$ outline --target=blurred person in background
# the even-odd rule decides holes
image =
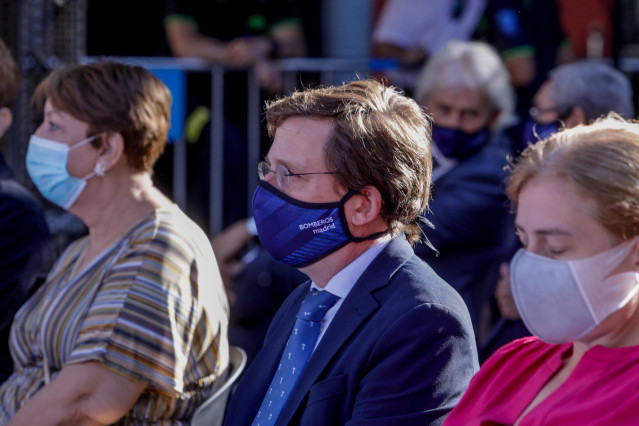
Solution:
[[[283,88],[282,74],[274,64],[275,59],[306,56],[307,48],[302,25],[296,3],[286,0],[219,1],[215,0],[167,0],[164,23],[167,39],[173,55],[177,57],[197,57],[225,67],[224,80],[224,162],[223,180],[224,184],[222,224],[224,228],[248,216],[247,171],[247,70],[254,72],[261,88],[263,97],[271,97],[280,93]],[[208,225],[207,215],[209,190],[209,179],[202,179],[202,175],[208,175],[210,154],[211,109],[211,76],[203,73],[193,73],[188,76],[187,118],[185,131],[188,148],[188,211],[195,221],[206,229]]]
[[[445,425],[515,424],[522,425],[553,424],[636,424],[639,396],[636,391],[639,366],[639,126],[613,115],[589,125],[582,125],[559,132],[527,148],[512,167],[507,192],[516,209],[516,230],[523,246],[512,259],[510,272],[515,301],[525,323],[535,336],[517,340],[501,348],[484,363],[461,400],[446,420]]]
[[[494,49],[484,42],[454,42],[450,43],[427,63],[419,77],[415,98],[433,118],[433,137],[436,166],[434,170],[434,183],[430,208],[424,214],[435,227],[421,226],[440,255],[436,255],[423,244],[416,245],[416,253],[461,294],[469,309],[478,338],[482,338],[479,327],[481,316],[492,293],[499,263],[507,258],[504,242],[512,227],[511,220],[502,186],[510,143],[502,130],[512,121],[515,101],[507,70]]]
[[[3,155],[0,152],[0,313],[0,382],[4,381],[14,370],[8,344],[9,333],[14,314],[26,299],[43,281],[51,266],[55,256],[50,234],[40,203],[27,189],[17,182]],[[11,125],[13,120],[11,106],[18,92],[20,84],[20,71],[5,43],[0,39],[0,139],[4,136]]]
[[[386,0],[372,31],[373,55],[377,57],[392,58],[398,61],[400,69],[387,72],[387,76],[391,82],[403,88],[411,95],[415,87],[419,71],[426,61],[441,50],[451,40],[469,40],[474,32],[485,8],[486,0],[471,0],[463,2],[456,0],[433,0],[426,2],[419,0]]]
[[[485,11],[474,35],[474,39],[484,41],[492,45],[499,53],[508,70],[517,97],[516,112],[523,125],[533,96],[547,77],[547,73],[556,66],[571,61],[573,57],[571,46],[564,34],[560,19],[556,0],[487,0]],[[520,131],[520,127],[513,129],[513,133]]]
[[[71,244],[54,265],[46,281],[16,314],[9,339],[15,367],[14,372],[0,387],[0,422],[4,424],[187,424],[196,407],[222,385],[230,358],[227,337],[228,305],[213,252],[206,235],[180,209],[154,187],[151,177],[152,166],[165,147],[170,119],[171,96],[165,85],[143,68],[102,61],[91,65],[66,67],[55,71],[37,87],[33,105],[44,109],[44,120],[30,140],[26,158],[27,173],[45,198],[79,217],[88,227],[89,235]]]
[[[523,138],[517,148],[520,152],[529,144],[549,136],[561,127],[571,127],[590,122],[612,111],[616,112],[624,118],[629,119],[634,117],[634,109],[631,83],[623,73],[608,65],[599,62],[587,61],[580,61],[558,67],[550,71],[547,79],[534,96],[532,106],[529,112],[529,118],[524,128]]]

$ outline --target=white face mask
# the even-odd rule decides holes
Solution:
[[[579,339],[591,331],[612,313],[622,308],[639,291],[639,273],[631,272],[609,275],[629,256],[639,237],[596,255],[584,259],[571,261],[557,260],[537,255],[521,249],[515,255],[510,265],[512,290],[517,307],[525,324],[531,332],[542,340],[549,343],[562,343]]]

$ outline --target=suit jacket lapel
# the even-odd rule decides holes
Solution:
[[[414,253],[404,236],[393,239],[388,245],[364,272],[345,299],[337,314],[329,326],[306,366],[302,375],[285,406],[276,424],[288,424],[307,394],[322,372],[343,346],[367,318],[379,308],[379,303],[373,295],[374,291],[389,284],[390,278]]]

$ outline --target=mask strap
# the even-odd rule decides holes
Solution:
[[[106,171],[103,165],[99,162],[94,166],[94,171],[90,173],[81,179],[86,181],[91,178],[95,176],[103,177]],[[102,132],[95,135],[76,143],[68,149],[73,149],[89,143],[94,140],[105,132]]]
[[[94,140],[99,136],[100,136],[105,132],[101,132],[97,134],[78,142],[75,144],[69,147],[69,149],[73,149],[77,147],[79,147],[88,143]]]
[[[384,231],[377,232],[365,237],[357,237],[353,235],[350,231],[348,227],[348,223],[345,216],[344,206],[347,201],[354,195],[358,194],[360,192],[356,190],[350,190],[340,201],[339,207],[339,211],[340,219],[342,223],[342,227],[346,235],[350,241],[355,242],[360,242],[368,240],[373,240],[378,238],[388,233],[388,228]]]

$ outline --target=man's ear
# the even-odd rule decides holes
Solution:
[[[4,135],[11,125],[12,123],[12,113],[10,109],[6,107],[2,107],[1,109],[0,107],[0,138]]]
[[[564,121],[567,129],[568,128],[574,127],[580,124],[586,124],[586,115],[583,109],[575,105],[571,110],[570,114],[566,118]]]
[[[124,142],[121,133],[117,132],[106,132],[97,137],[101,140],[102,144],[98,149],[99,152],[98,163],[102,165],[106,171],[107,171],[114,167],[120,160],[124,158]]]
[[[369,185],[362,189],[356,194],[352,196],[345,207],[345,211],[353,227],[367,226],[376,222],[381,219],[382,197],[378,189],[373,186]],[[355,236],[355,229],[350,229]]]

